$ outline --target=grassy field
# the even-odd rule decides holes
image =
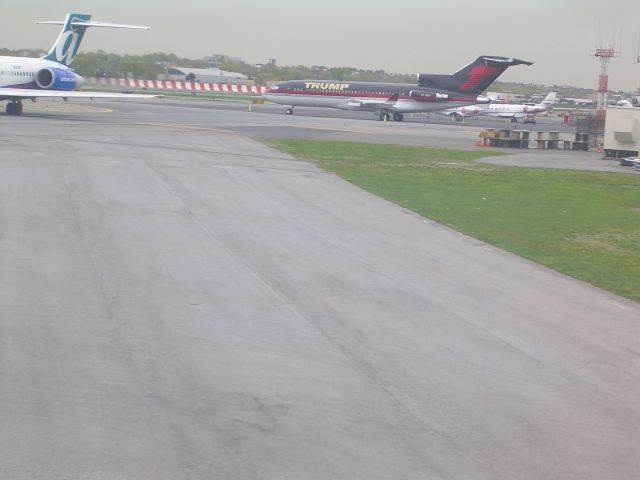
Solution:
[[[293,140],[277,140],[266,143],[299,158],[310,159],[322,167],[371,192],[467,234],[618,294],[640,301],[640,176],[544,169],[510,168],[498,167],[474,162],[488,153],[480,151],[459,151],[390,145],[373,145],[360,143]]]

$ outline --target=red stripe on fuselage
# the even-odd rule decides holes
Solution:
[[[413,97],[408,95],[396,94],[388,95],[389,94],[358,93],[346,91],[340,92],[326,92],[304,91],[278,89],[277,91],[265,92],[266,94],[277,95],[308,96],[318,96],[340,98],[371,98],[382,99],[392,101],[396,101],[396,95],[398,95],[397,99],[406,100],[410,100],[428,102],[436,102],[435,98],[431,99],[427,98]],[[477,97],[450,97],[448,101],[475,103],[477,102]],[[447,103],[447,101],[439,101],[442,103]]]

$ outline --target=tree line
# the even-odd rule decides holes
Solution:
[[[415,82],[415,75],[392,74],[381,70],[365,70],[348,67],[299,66],[281,66],[271,63],[260,65],[251,65],[240,59],[219,55],[197,60],[179,57],[174,54],[161,52],[142,55],[119,55],[100,50],[96,52],[86,52],[78,54],[73,64],[74,70],[80,75],[90,77],[102,77],[131,78],[153,80],[166,73],[167,66],[174,66],[198,68],[205,68],[210,61],[217,62],[222,70],[242,73],[260,84],[277,81],[300,79],[309,79],[362,81]],[[47,53],[42,50],[20,50],[0,49],[0,55],[13,56],[38,57]]]
[[[395,74],[380,70],[366,70],[349,67],[299,66],[281,66],[271,63],[260,65],[251,65],[240,59],[218,54],[202,59],[183,58],[171,53],[160,52],[142,55],[119,55],[100,50],[96,52],[79,53],[73,64],[74,71],[85,77],[106,77],[154,80],[166,73],[167,66],[176,66],[198,68],[205,68],[209,62],[213,61],[219,64],[222,70],[242,73],[252,79],[259,85],[278,81],[308,79],[331,80],[414,83],[416,79],[415,74]],[[543,85],[495,82],[490,89],[497,91],[508,91],[512,93],[527,95],[554,90],[565,96],[585,96],[594,91],[589,89],[583,89],[567,86],[558,86],[548,87]],[[31,57],[39,57],[45,54],[44,50],[31,49],[13,50],[0,48],[0,55]]]

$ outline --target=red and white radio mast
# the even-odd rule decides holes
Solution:
[[[595,52],[594,56],[599,59],[601,65],[601,69],[598,82],[598,88],[597,111],[598,118],[604,118],[607,105],[608,81],[608,68],[610,59],[616,56],[616,53],[612,45],[607,48],[600,46],[596,46]]]
[[[640,64],[640,34],[639,34],[636,41],[634,59],[636,63]],[[638,87],[637,94],[640,95],[640,84]]]

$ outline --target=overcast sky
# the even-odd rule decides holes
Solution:
[[[215,53],[237,56],[250,63],[261,63],[275,57],[279,65],[307,65],[348,66],[402,73],[450,73],[481,54],[515,57],[535,62],[532,67],[513,67],[502,76],[501,80],[553,84],[565,84],[596,88],[600,65],[591,55],[596,43],[610,44],[614,27],[617,35],[613,45],[623,53],[611,61],[609,87],[614,90],[634,90],[640,87],[640,64],[633,63],[640,32],[640,0],[383,0],[265,0],[186,0],[174,1],[152,0],[131,0],[124,2],[108,0],[62,1],[52,0],[0,0],[0,48],[50,48],[59,27],[33,24],[39,20],[62,20],[68,11],[93,14],[93,20],[149,25],[150,31],[89,30],[80,51],[105,50],[109,52],[137,54],[165,51],[191,58],[199,58]]]

